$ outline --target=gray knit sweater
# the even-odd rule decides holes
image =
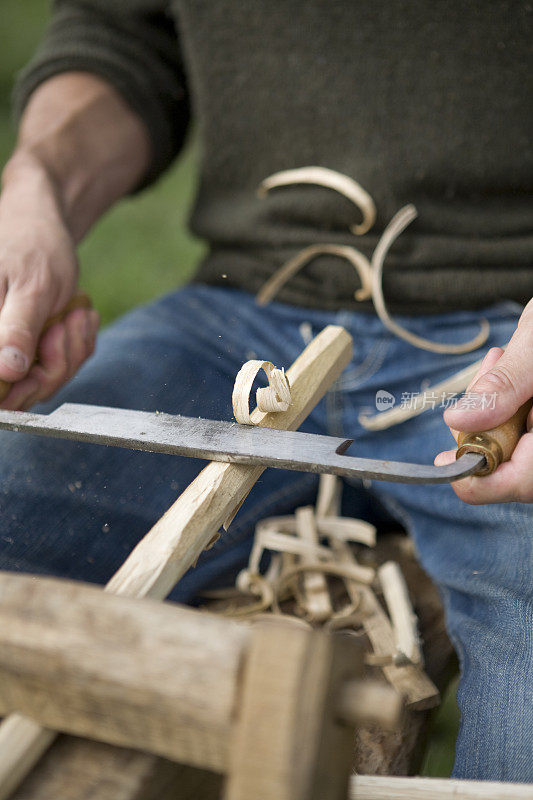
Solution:
[[[418,207],[419,217],[393,246],[385,264],[384,293],[391,310],[413,313],[482,306],[505,297],[525,303],[533,293],[533,166],[531,85],[533,28],[532,3],[519,0],[399,0],[372,2],[353,0],[57,0],[52,22],[39,50],[18,81],[15,97],[19,112],[36,86],[49,76],[70,69],[90,70],[108,79],[145,121],[153,140],[153,163],[144,183],[154,180],[179,152],[192,111],[200,129],[203,154],[200,187],[190,226],[209,242],[210,250],[196,279],[256,291],[272,272],[300,249],[314,243],[351,244],[369,256],[388,221],[397,209],[410,201]],[[255,190],[263,178],[277,171],[310,165],[328,167],[355,178],[376,201],[377,224],[361,238],[348,231],[360,213],[350,202],[331,190],[307,185],[277,189],[261,200]],[[327,308],[367,308],[353,299],[359,281],[352,266],[332,255],[315,259],[280,292],[279,300]]]

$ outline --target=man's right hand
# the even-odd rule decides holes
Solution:
[[[68,72],[51,77],[34,91],[22,116],[17,147],[3,174],[0,201],[0,379],[14,384],[1,406],[8,408],[25,408],[50,396],[73,375],[93,350],[98,324],[98,312],[85,309],[73,310],[63,321],[54,325],[39,339],[46,320],[62,310],[75,292],[78,275],[75,247],[98,218],[119,199],[139,183],[151,161],[151,142],[145,125],[108,83],[95,75],[82,72]],[[38,363],[33,362],[38,349]]]
[[[4,172],[2,193],[0,197],[0,379],[13,384],[1,407],[13,409],[24,409],[52,395],[74,374],[93,351],[99,321],[97,312],[89,309],[75,309],[61,322],[55,324],[40,338],[46,319],[61,311],[76,290],[78,270],[74,243],[62,217],[53,183],[40,163],[25,154],[13,157]],[[38,363],[34,362],[38,351]]]

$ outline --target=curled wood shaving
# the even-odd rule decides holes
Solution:
[[[376,527],[365,521],[346,517],[317,517],[316,522],[320,536],[327,537],[331,539],[364,544],[370,547],[376,546]],[[296,530],[295,516],[284,516],[263,519],[256,525],[256,539],[260,536],[264,530],[270,530],[288,534],[295,534]]]
[[[289,260],[266,281],[256,296],[257,305],[264,306],[268,304],[287,281],[309,262],[321,255],[327,254],[346,259],[353,265],[360,279],[361,287],[354,292],[355,299],[359,301],[371,298],[371,266],[367,258],[358,250],[350,246],[329,244],[312,245],[302,250]]]
[[[285,411],[289,408],[291,401],[290,389],[288,380],[283,369],[277,369],[270,361],[250,360],[243,365],[236,376],[232,397],[233,410],[236,421],[241,424],[254,424],[249,407],[249,397],[254,380],[261,369],[266,373],[269,383],[268,387],[258,389],[256,393],[256,400],[257,408],[262,412],[280,412]]]
[[[460,354],[470,352],[482,346],[488,339],[490,328],[488,321],[483,319],[480,324],[480,332],[471,340],[462,344],[436,342],[414,334],[392,319],[385,304],[382,283],[384,261],[391,246],[398,237],[417,216],[416,208],[411,203],[399,210],[385,229],[377,244],[370,262],[361,252],[351,246],[331,244],[316,244],[303,249],[273,273],[256,296],[256,301],[260,306],[269,303],[282,286],[312,259],[325,254],[335,255],[346,259],[354,266],[359,276],[361,286],[355,293],[356,301],[371,299],[378,316],[387,330],[420,349],[441,354]],[[277,173],[267,178],[261,183],[258,193],[262,197],[272,188],[294,184],[309,183],[324,186],[339,192],[357,204],[363,213],[363,224],[350,227],[353,232],[359,235],[369,230],[376,218],[376,209],[372,198],[357,182],[345,175],[323,167],[305,167]]]
[[[478,348],[486,342],[490,329],[488,321],[483,319],[480,325],[480,332],[471,340],[462,344],[438,343],[412,333],[400,325],[392,319],[386,307],[383,294],[382,283],[383,264],[390,248],[398,237],[417,216],[417,210],[411,203],[399,210],[387,226],[378,243],[371,259],[372,275],[372,297],[375,309],[377,314],[387,329],[402,339],[421,349],[436,353],[449,354],[460,354],[470,352]]]
[[[284,186],[299,184],[312,184],[333,189],[341,194],[354,203],[360,210],[363,217],[362,222],[350,226],[350,230],[356,235],[361,235],[367,232],[375,222],[376,216],[376,208],[372,197],[353,179],[339,172],[323,167],[312,166],[282,171],[274,174],[263,180],[258,190],[258,195],[261,197],[266,195],[271,189]]]
[[[428,707],[438,702],[438,692],[423,670],[415,619],[399,567],[390,561],[377,570],[359,563],[349,542],[371,546],[375,544],[376,528],[365,521],[332,516],[339,513],[341,480],[322,475],[318,506],[298,509],[295,515],[265,519],[258,523],[247,568],[239,573],[235,587],[229,595],[218,593],[219,602],[225,606],[219,612],[228,616],[254,621],[269,612],[289,618],[331,631],[344,630],[355,636],[366,635],[373,650],[366,655],[367,663],[383,670],[385,677],[406,699],[412,707]],[[270,565],[264,574],[260,573],[261,559],[266,550],[272,554]],[[381,582],[388,614],[376,593]]]

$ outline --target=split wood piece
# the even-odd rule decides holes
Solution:
[[[331,617],[333,610],[331,600],[325,575],[318,571],[311,571],[303,574],[302,580],[303,588],[302,602],[304,614],[310,621],[323,622]],[[319,537],[315,522],[314,507],[307,506],[295,510],[296,530],[300,540],[315,546],[319,546]],[[300,558],[302,565],[309,566],[321,565],[319,557],[313,553],[303,552]]]
[[[378,569],[378,576],[392,623],[395,641],[397,650],[404,655],[413,664],[422,665],[423,660],[418,638],[417,619],[411,604],[405,579],[398,564],[389,560]]]
[[[350,800],[531,800],[533,787],[531,785],[486,781],[425,778],[383,777],[363,775],[352,776],[349,796]]]
[[[163,599],[179,579],[196,560],[224,522],[234,514],[264,470],[259,467],[211,462],[137,546],[106,587],[106,591],[140,597],[145,596]],[[327,326],[304,350],[287,372],[287,377],[291,386],[291,407],[285,412],[271,414],[253,411],[253,423],[266,427],[295,430],[319,401],[349,362],[352,354],[352,337],[340,326]],[[35,729],[31,733],[26,725],[14,753],[6,736],[5,720],[0,727],[0,743],[5,742],[6,746],[0,749],[0,775],[16,772],[20,780],[31,770],[42,751],[38,747],[44,741],[41,732]],[[0,800],[8,797],[0,782]],[[25,737],[26,747],[19,742]]]
[[[451,644],[446,633],[443,608],[438,591],[416,559],[412,540],[400,533],[380,535],[375,548],[360,550],[359,560],[366,565],[377,567],[386,561],[393,560],[399,564],[407,583],[412,604],[416,610],[420,631],[423,638],[424,670],[443,695],[450,681],[457,674],[457,661]],[[399,727],[394,731],[387,731],[378,725],[358,725],[354,746],[354,771],[362,775],[402,776],[419,774],[427,746],[432,710],[410,710],[406,709]],[[389,683],[381,670],[368,666],[366,671],[367,679],[382,680],[387,687]]]
[[[341,511],[342,482],[337,475],[322,474],[320,475],[318,492],[315,511],[317,518],[326,517],[341,517]]]
[[[224,773],[227,767],[229,742],[238,705],[240,675],[249,645],[251,630],[230,620],[172,604],[105,595],[99,588],[80,583],[0,573],[0,715],[20,710],[45,727],[118,745],[136,748],[186,764]]]
[[[346,681],[362,674],[362,650],[352,637],[333,637],[274,618],[253,626],[252,645],[243,676],[242,707],[232,746],[232,757],[224,800],[339,800],[347,797],[353,754],[353,727],[338,720],[335,712],[339,689]]]
[[[165,597],[183,575],[195,562],[223,524],[240,505],[265,468],[245,465],[210,462],[137,546],[106,587],[108,591],[135,596]],[[352,354],[352,338],[342,327],[328,326],[309,344],[286,373],[291,389],[291,406],[284,412],[266,413],[255,410],[252,415],[253,423],[263,427],[295,430],[319,401],[349,362]]]
[[[369,587],[360,584],[356,585],[348,581],[346,585],[351,599],[360,614],[361,623],[376,655],[387,657],[395,652],[395,643],[393,629],[386,614],[374,593]],[[407,705],[412,711],[431,708],[439,704],[440,698],[438,689],[422,669],[412,664],[399,666],[394,664],[389,664],[382,667],[385,676],[389,682],[405,699]],[[348,565],[355,560],[348,545],[337,541],[335,545],[338,558],[341,564]]]

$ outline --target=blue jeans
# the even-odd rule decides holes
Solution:
[[[439,355],[419,350],[388,333],[374,314],[309,310],[276,303],[260,310],[247,292],[193,285],[129,313],[101,334],[95,355],[57,396],[38,410],[48,411],[65,401],[119,406],[230,420],[233,378],[244,361],[256,356],[286,367],[299,355],[309,337],[331,323],[342,325],[354,336],[354,358],[339,380],[302,426],[302,430],[355,438],[350,452],[364,456],[431,463],[435,454],[453,444],[438,407],[389,430],[372,434],[357,422],[361,409],[375,409],[375,393],[382,388],[400,398],[403,392],[419,392],[425,383],[435,384],[479,358],[481,354]],[[421,563],[437,584],[445,604],[448,629],[460,659],[462,674],[458,699],[462,714],[454,772],[455,777],[533,782],[533,604],[533,505],[512,504],[474,507],[461,503],[450,487],[355,481],[345,487],[343,512],[371,520],[386,513],[404,526],[414,539]],[[98,583],[106,583],[141,538],[201,469],[202,462],[171,456],[143,453],[3,432],[0,436],[1,503],[0,568],[66,577]],[[206,587],[228,585],[247,560],[257,518],[291,511],[315,500],[317,476],[271,469],[265,472],[231,526],[175,588],[170,599],[191,604]],[[514,303],[501,303],[482,312],[457,312],[399,320],[417,334],[445,342],[466,341],[477,332],[481,315],[491,323],[490,346],[506,344],[515,329],[520,310]]]

